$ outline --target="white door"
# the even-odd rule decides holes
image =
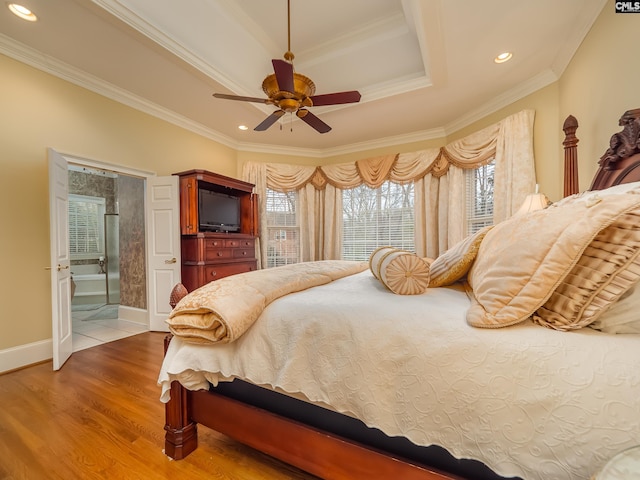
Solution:
[[[181,279],[179,207],[179,185],[177,176],[147,177],[147,240],[148,270],[147,274],[149,291],[148,300],[149,319],[150,331],[168,331],[166,320],[171,310],[169,303],[171,290]]]
[[[59,370],[72,353],[71,281],[70,266],[68,216],[68,182],[67,161],[56,151],[48,149],[49,177],[50,238],[50,262],[51,276],[53,363],[54,370]]]

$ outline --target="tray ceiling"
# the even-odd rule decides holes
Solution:
[[[270,59],[281,58],[287,49],[287,0],[203,0],[183,2],[136,0],[30,0],[28,5],[39,18],[38,22],[23,22],[3,7],[0,16],[0,52],[238,149],[323,156],[444,136],[558,79],[606,2],[602,0],[538,0],[530,2],[507,0],[291,0],[291,43],[295,70],[313,79],[317,94],[356,89],[363,95],[359,104],[312,108],[312,112],[333,128],[323,135],[288,114],[264,133],[251,130],[275,109],[271,106],[212,98],[213,92],[264,98],[261,81],[274,71]],[[492,59],[504,50],[513,52],[513,60],[498,66]],[[240,123],[250,128],[240,132]]]

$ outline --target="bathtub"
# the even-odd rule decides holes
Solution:
[[[106,303],[106,297],[107,293],[106,286],[106,274],[95,273],[91,273],[98,269],[97,265],[79,265],[71,267],[72,273],[72,279],[75,286],[75,291],[72,297],[72,304],[97,304]]]

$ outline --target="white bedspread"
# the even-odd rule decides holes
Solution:
[[[167,401],[170,382],[177,379],[190,389],[208,388],[207,384],[238,377],[259,385],[272,386],[354,416],[391,436],[402,435],[421,445],[440,444],[456,457],[478,459],[501,475],[546,480],[587,479],[613,455],[640,442],[640,335],[609,335],[588,328],[573,332],[561,332],[527,323],[499,330],[476,329],[467,325],[464,315],[470,303],[462,290],[450,288],[428,289],[424,295],[401,296],[390,293],[367,271],[279,299],[268,306],[256,323],[237,342],[212,346],[189,344],[174,337],[159,375],[163,401]]]

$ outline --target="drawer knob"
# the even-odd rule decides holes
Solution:
[[[211,276],[214,277],[218,274],[217,273],[216,271],[211,271]]]
[[[248,253],[246,251],[242,251],[242,255],[244,256]]]
[[[218,257],[222,256],[222,252],[217,252],[217,256],[220,256]]]

